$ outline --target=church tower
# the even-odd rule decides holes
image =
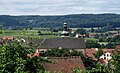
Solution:
[[[64,23],[63,27],[63,31],[61,33],[61,37],[69,37],[69,31],[68,33],[67,23]]]

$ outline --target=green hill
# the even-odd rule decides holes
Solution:
[[[56,16],[41,16],[37,15],[33,16],[34,15],[24,16],[14,16],[4,15],[0,15],[0,28],[2,25],[2,28],[20,28],[22,27],[31,28],[35,27],[33,28],[51,28],[60,27],[58,28],[62,27],[64,21],[67,21],[69,27],[74,28],[79,28],[83,27],[84,28],[99,27],[107,26],[108,24],[112,26],[113,27],[120,27],[120,14],[72,14],[74,15],[70,15]]]

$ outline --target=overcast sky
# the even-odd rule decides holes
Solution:
[[[113,13],[120,14],[120,0],[0,0],[0,15],[58,15],[75,14],[88,14],[95,13],[93,14],[106,13]]]

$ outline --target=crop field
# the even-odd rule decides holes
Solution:
[[[99,39],[91,38],[85,38],[86,41],[90,41],[97,42],[98,40]]]
[[[0,38],[2,38],[4,36],[10,36],[19,37],[17,38],[22,37],[27,37],[40,38],[49,38],[60,37],[59,34],[61,33],[57,32],[46,31],[40,30],[0,30]],[[41,34],[39,35],[38,31],[41,31]]]

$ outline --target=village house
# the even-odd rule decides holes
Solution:
[[[0,45],[1,47],[4,43],[5,44],[9,42],[12,42],[14,38],[13,36],[5,36],[2,38],[0,38]],[[5,41],[6,40],[8,41]]]
[[[103,54],[104,55],[100,56],[100,60],[102,58],[103,59],[110,60],[112,57],[114,53],[114,49],[102,49],[103,53]]]
[[[84,38],[86,36],[81,34],[76,34],[76,36],[74,37],[79,38]]]
[[[85,67],[80,56],[76,56],[78,57],[50,57],[49,60],[53,63],[48,63],[44,62],[43,65],[43,67],[47,70],[51,72],[49,73],[60,73],[58,72],[65,73],[73,73],[73,70],[76,68],[80,68],[81,71],[85,70]]]
[[[108,62],[112,57],[115,53],[115,49],[108,49],[106,48],[102,49],[103,54],[97,59],[95,56],[95,54],[97,54],[98,49],[94,48],[90,48],[92,49],[86,49],[85,54],[86,52],[86,57],[91,57],[93,60],[103,62],[101,63],[107,64]]]
[[[55,73],[53,72],[57,73],[59,72],[66,73],[73,73],[73,70],[76,68],[80,68],[81,72],[82,71],[86,70],[83,62],[82,61],[81,57],[79,56],[73,56],[69,57],[47,57],[47,60],[48,58],[51,63],[45,62],[42,63],[43,67],[48,71],[51,73]],[[31,54],[27,54],[28,59],[29,58],[38,57],[40,56],[40,54],[37,49],[36,52]]]
[[[120,35],[120,32],[118,31],[111,31],[107,34],[109,34],[107,38],[111,37],[115,37]]]
[[[95,34],[93,33],[89,33],[89,38],[94,38],[95,36]]]

